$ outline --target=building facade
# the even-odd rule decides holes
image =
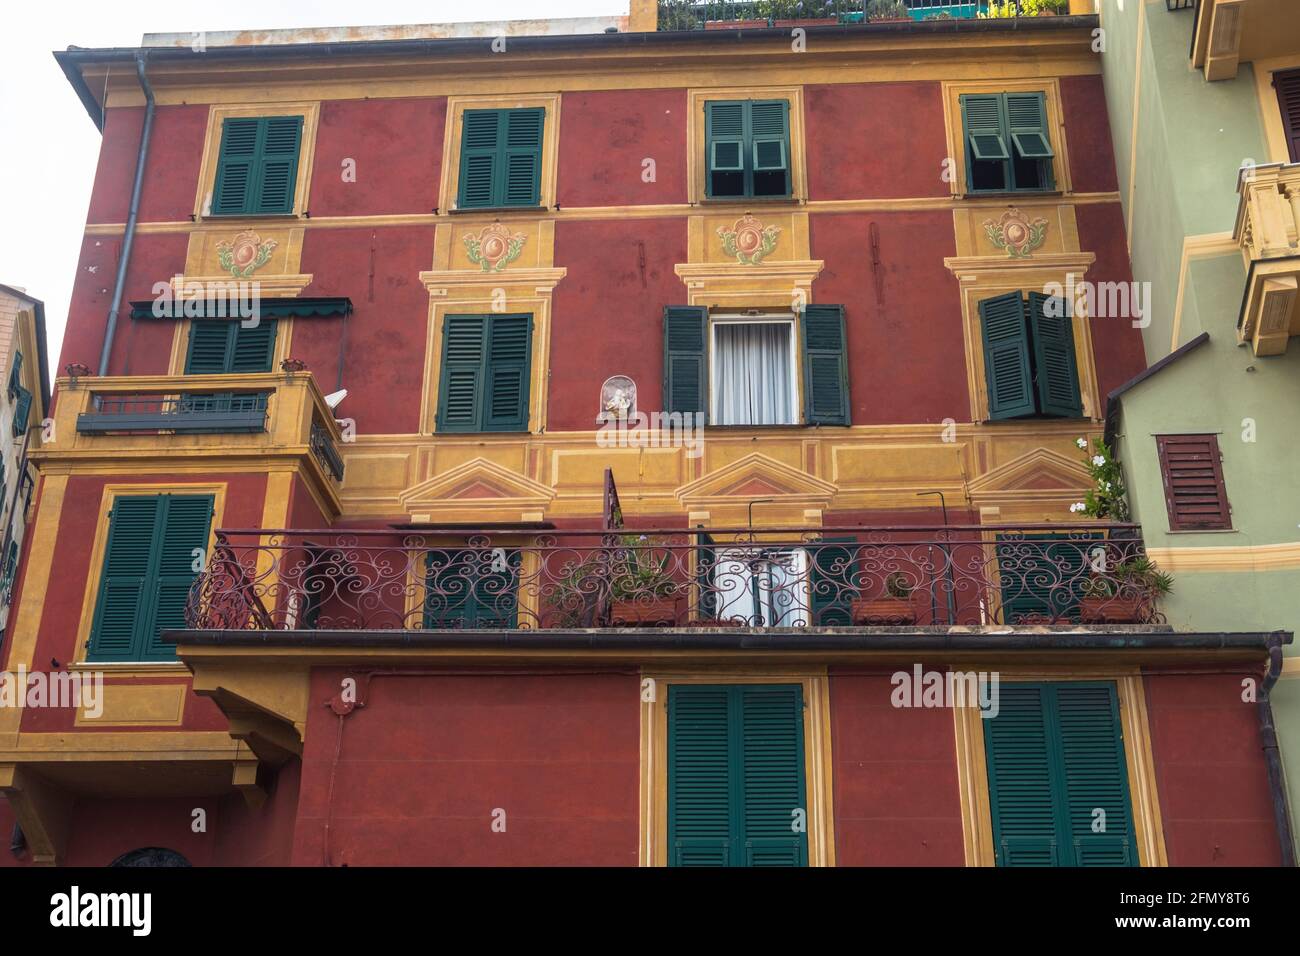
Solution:
[[[1297,620],[1296,590],[1300,585],[1300,501],[1290,491],[1300,461],[1293,410],[1300,398],[1300,356],[1290,338],[1300,333],[1294,290],[1300,277],[1294,199],[1300,165],[1300,22],[1289,4],[1255,0],[1245,3],[1206,2],[1173,11],[1153,4],[1120,5],[1101,3],[1101,20],[1108,42],[1103,71],[1135,280],[1150,283],[1149,325],[1143,331],[1147,361],[1157,370],[1114,395],[1110,431],[1126,472],[1134,520],[1141,523],[1149,553],[1179,581],[1163,605],[1172,626],[1294,628]],[[1288,657],[1272,696],[1293,808],[1300,797],[1300,685],[1293,679],[1300,671]]]
[[[57,56],[104,138],[58,379],[54,441],[40,448],[38,500],[5,665],[79,676],[98,698],[0,709],[0,821],[17,823],[9,864],[150,860],[226,864],[1057,865],[1274,864],[1283,859],[1277,776],[1259,745],[1270,712],[1242,699],[1242,681],[1263,682],[1287,632],[1165,625],[1160,604],[1127,573],[1145,556],[1141,526],[1077,516],[1109,394],[1146,368],[1140,329],[1074,309],[1061,291],[1075,281],[1132,281],[1093,16],[977,21],[658,31],[655,7],[639,2],[608,33],[458,28],[148,38],[140,50],[72,50]],[[123,268],[120,291],[85,278]]]

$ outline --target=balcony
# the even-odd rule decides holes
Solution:
[[[1256,356],[1278,355],[1286,352],[1290,337],[1300,334],[1300,311],[1297,307],[1297,291],[1300,285],[1300,164],[1273,164],[1241,169],[1238,180],[1239,206],[1233,236],[1241,249],[1248,269],[1246,289],[1237,328],[1238,342],[1249,342]]]
[[[1300,53],[1300,17],[1296,17],[1295,0],[1201,0],[1195,6],[1195,14],[1192,18],[1191,61],[1193,68],[1202,70],[1207,81],[1227,80],[1237,76],[1240,63],[1258,61]],[[1170,9],[1183,9],[1191,4],[1170,4]]]
[[[59,378],[58,397],[50,438],[35,455],[43,460],[102,457],[114,460],[213,456],[227,459],[233,456],[268,459],[283,455],[311,461],[326,485],[336,486],[343,478],[343,462],[339,452],[340,431],[310,372],[296,372],[237,375],[141,376]]]
[[[775,26],[818,25],[864,22],[870,0],[658,0],[658,31],[670,31]],[[911,19],[946,18],[969,19],[988,8],[987,0],[902,0]]]
[[[1138,525],[1088,522],[1080,525],[910,526],[751,530],[500,531],[496,530],[221,530],[206,570],[194,581],[187,609],[187,627],[193,630],[331,632],[589,629],[764,629],[1031,626],[1150,625],[1163,624]]]

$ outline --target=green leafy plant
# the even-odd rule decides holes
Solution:
[[[1162,571],[1145,554],[1131,558],[1118,565],[1104,576],[1094,576],[1084,585],[1083,592],[1085,596],[1098,598],[1125,597],[1151,597],[1168,595],[1173,590],[1173,578],[1169,573]]]
[[[908,10],[900,0],[870,0],[866,9],[866,19],[871,20],[900,19],[909,18]]]
[[[885,590],[887,595],[892,598],[905,599],[909,598],[913,589],[906,576],[900,572],[894,572],[887,576],[885,583]]]
[[[1015,0],[991,0],[988,10],[977,12],[977,18],[984,19],[1013,18],[1021,15],[1019,6]]]
[[[1103,439],[1096,439],[1094,452],[1086,456],[1086,465],[1095,487],[1088,490],[1083,501],[1072,504],[1069,511],[1089,517],[1100,518],[1123,522],[1130,520],[1130,511],[1121,466]],[[1076,440],[1076,446],[1087,453],[1089,449],[1089,441],[1081,437]]]
[[[616,553],[610,567],[611,577],[611,592],[615,600],[630,600],[669,596],[676,591],[676,583],[669,572],[670,555],[667,551],[656,557],[653,552],[653,546],[647,535],[624,535],[621,540],[622,548]]]

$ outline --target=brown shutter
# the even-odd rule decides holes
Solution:
[[[1300,70],[1295,71],[1274,73],[1273,83],[1277,91],[1284,130],[1287,141],[1291,162],[1300,162]]]
[[[1225,489],[1218,443],[1216,435],[1156,435],[1158,453],[1171,531],[1206,530],[1230,530],[1232,526],[1229,507]]]

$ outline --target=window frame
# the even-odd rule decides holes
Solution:
[[[941,85],[947,138],[948,157],[954,165],[948,186],[952,197],[985,199],[1001,195],[1024,197],[1066,195],[1073,192],[1067,131],[1064,122],[1059,77],[1021,80],[1010,79],[943,81]],[[1052,189],[1008,191],[972,191],[968,188],[969,176],[966,139],[961,97],[968,94],[1043,93],[1049,143],[1056,155],[1050,160]]]
[[[708,207],[760,203],[765,205],[798,204],[807,201],[808,195],[804,119],[804,91],[802,86],[741,86],[703,89],[697,88],[687,90],[688,117],[686,142],[687,200],[688,204]],[[785,100],[788,104],[787,127],[789,149],[788,160],[790,191],[786,197],[727,197],[711,198],[707,187],[708,165],[708,142],[705,104],[715,101],[745,101]]]
[[[794,182],[792,158],[793,148],[790,116],[792,105],[789,99],[782,97],[757,99],[709,99],[704,102],[705,117],[704,194],[708,202],[749,202],[789,201],[794,194]],[[778,104],[783,106],[783,128],[781,142],[787,190],[781,194],[757,195],[754,190],[754,176],[759,172],[756,139],[753,132],[753,110],[756,105]],[[721,171],[741,172],[743,191],[738,195],[714,195],[712,177],[718,142],[710,136],[714,108],[722,103],[742,107],[742,130],[739,142],[739,168],[725,169]]]
[[[441,169],[439,175],[439,210],[458,215],[489,214],[497,210],[521,216],[552,210],[556,207],[560,124],[562,95],[557,92],[513,95],[467,95],[447,97]],[[538,184],[538,204],[531,206],[485,207],[459,207],[460,185],[460,171],[465,111],[539,108],[544,110],[542,129],[541,161]]]
[[[1052,145],[1051,126],[1047,110],[1047,95],[1045,91],[1013,91],[994,93],[960,93],[962,137],[965,150],[966,193],[972,195],[1021,194],[1051,193],[1056,190],[1054,177],[1053,160],[1056,154]],[[1022,149],[1018,137],[1030,134],[1016,132],[1011,125],[1008,94],[1025,96],[1036,94],[1041,97],[1045,131],[1031,135],[1043,135],[1050,156],[1027,156]],[[998,140],[1006,156],[1001,158],[982,158],[967,125],[967,99],[976,96],[996,96],[998,100],[999,127]],[[973,178],[976,162],[987,163],[1000,163],[1003,171],[1003,184],[999,187],[976,188]],[[1038,186],[1021,186],[1016,183],[1017,152],[1020,160],[1037,163],[1043,184]]]
[[[492,434],[529,434],[530,430],[533,402],[533,381],[536,361],[534,340],[537,334],[536,314],[531,312],[489,313],[457,311],[442,315],[439,340],[437,392],[433,417],[433,433],[449,435]],[[486,428],[491,402],[490,379],[493,326],[499,319],[524,318],[527,324],[525,347],[527,355],[524,373],[521,380],[523,392],[523,428]],[[447,353],[448,320],[459,317],[475,317],[483,319],[483,333],[481,341],[480,374],[477,385],[476,402],[477,420],[474,428],[450,427],[445,423],[444,414],[449,379],[446,373]]]
[[[708,315],[708,380],[707,384],[708,420],[715,427],[755,428],[794,427],[803,426],[802,392],[800,370],[801,361],[797,317],[793,312],[787,319],[783,313],[770,313],[760,316],[750,316],[728,312]],[[717,366],[719,355],[716,330],[721,325],[773,325],[786,324],[789,328],[788,351],[787,356],[790,372],[790,407],[793,420],[787,423],[746,423],[724,424],[718,422],[718,397],[715,390],[719,379]]]
[[[286,101],[266,104],[236,106],[214,105],[209,108],[204,148],[192,216],[196,222],[209,222],[280,221],[304,218],[309,209],[310,189],[321,101]],[[232,118],[267,118],[279,116],[302,116],[302,123],[292,211],[287,213],[260,213],[218,214],[212,212],[210,206],[214,199],[224,120]]]

